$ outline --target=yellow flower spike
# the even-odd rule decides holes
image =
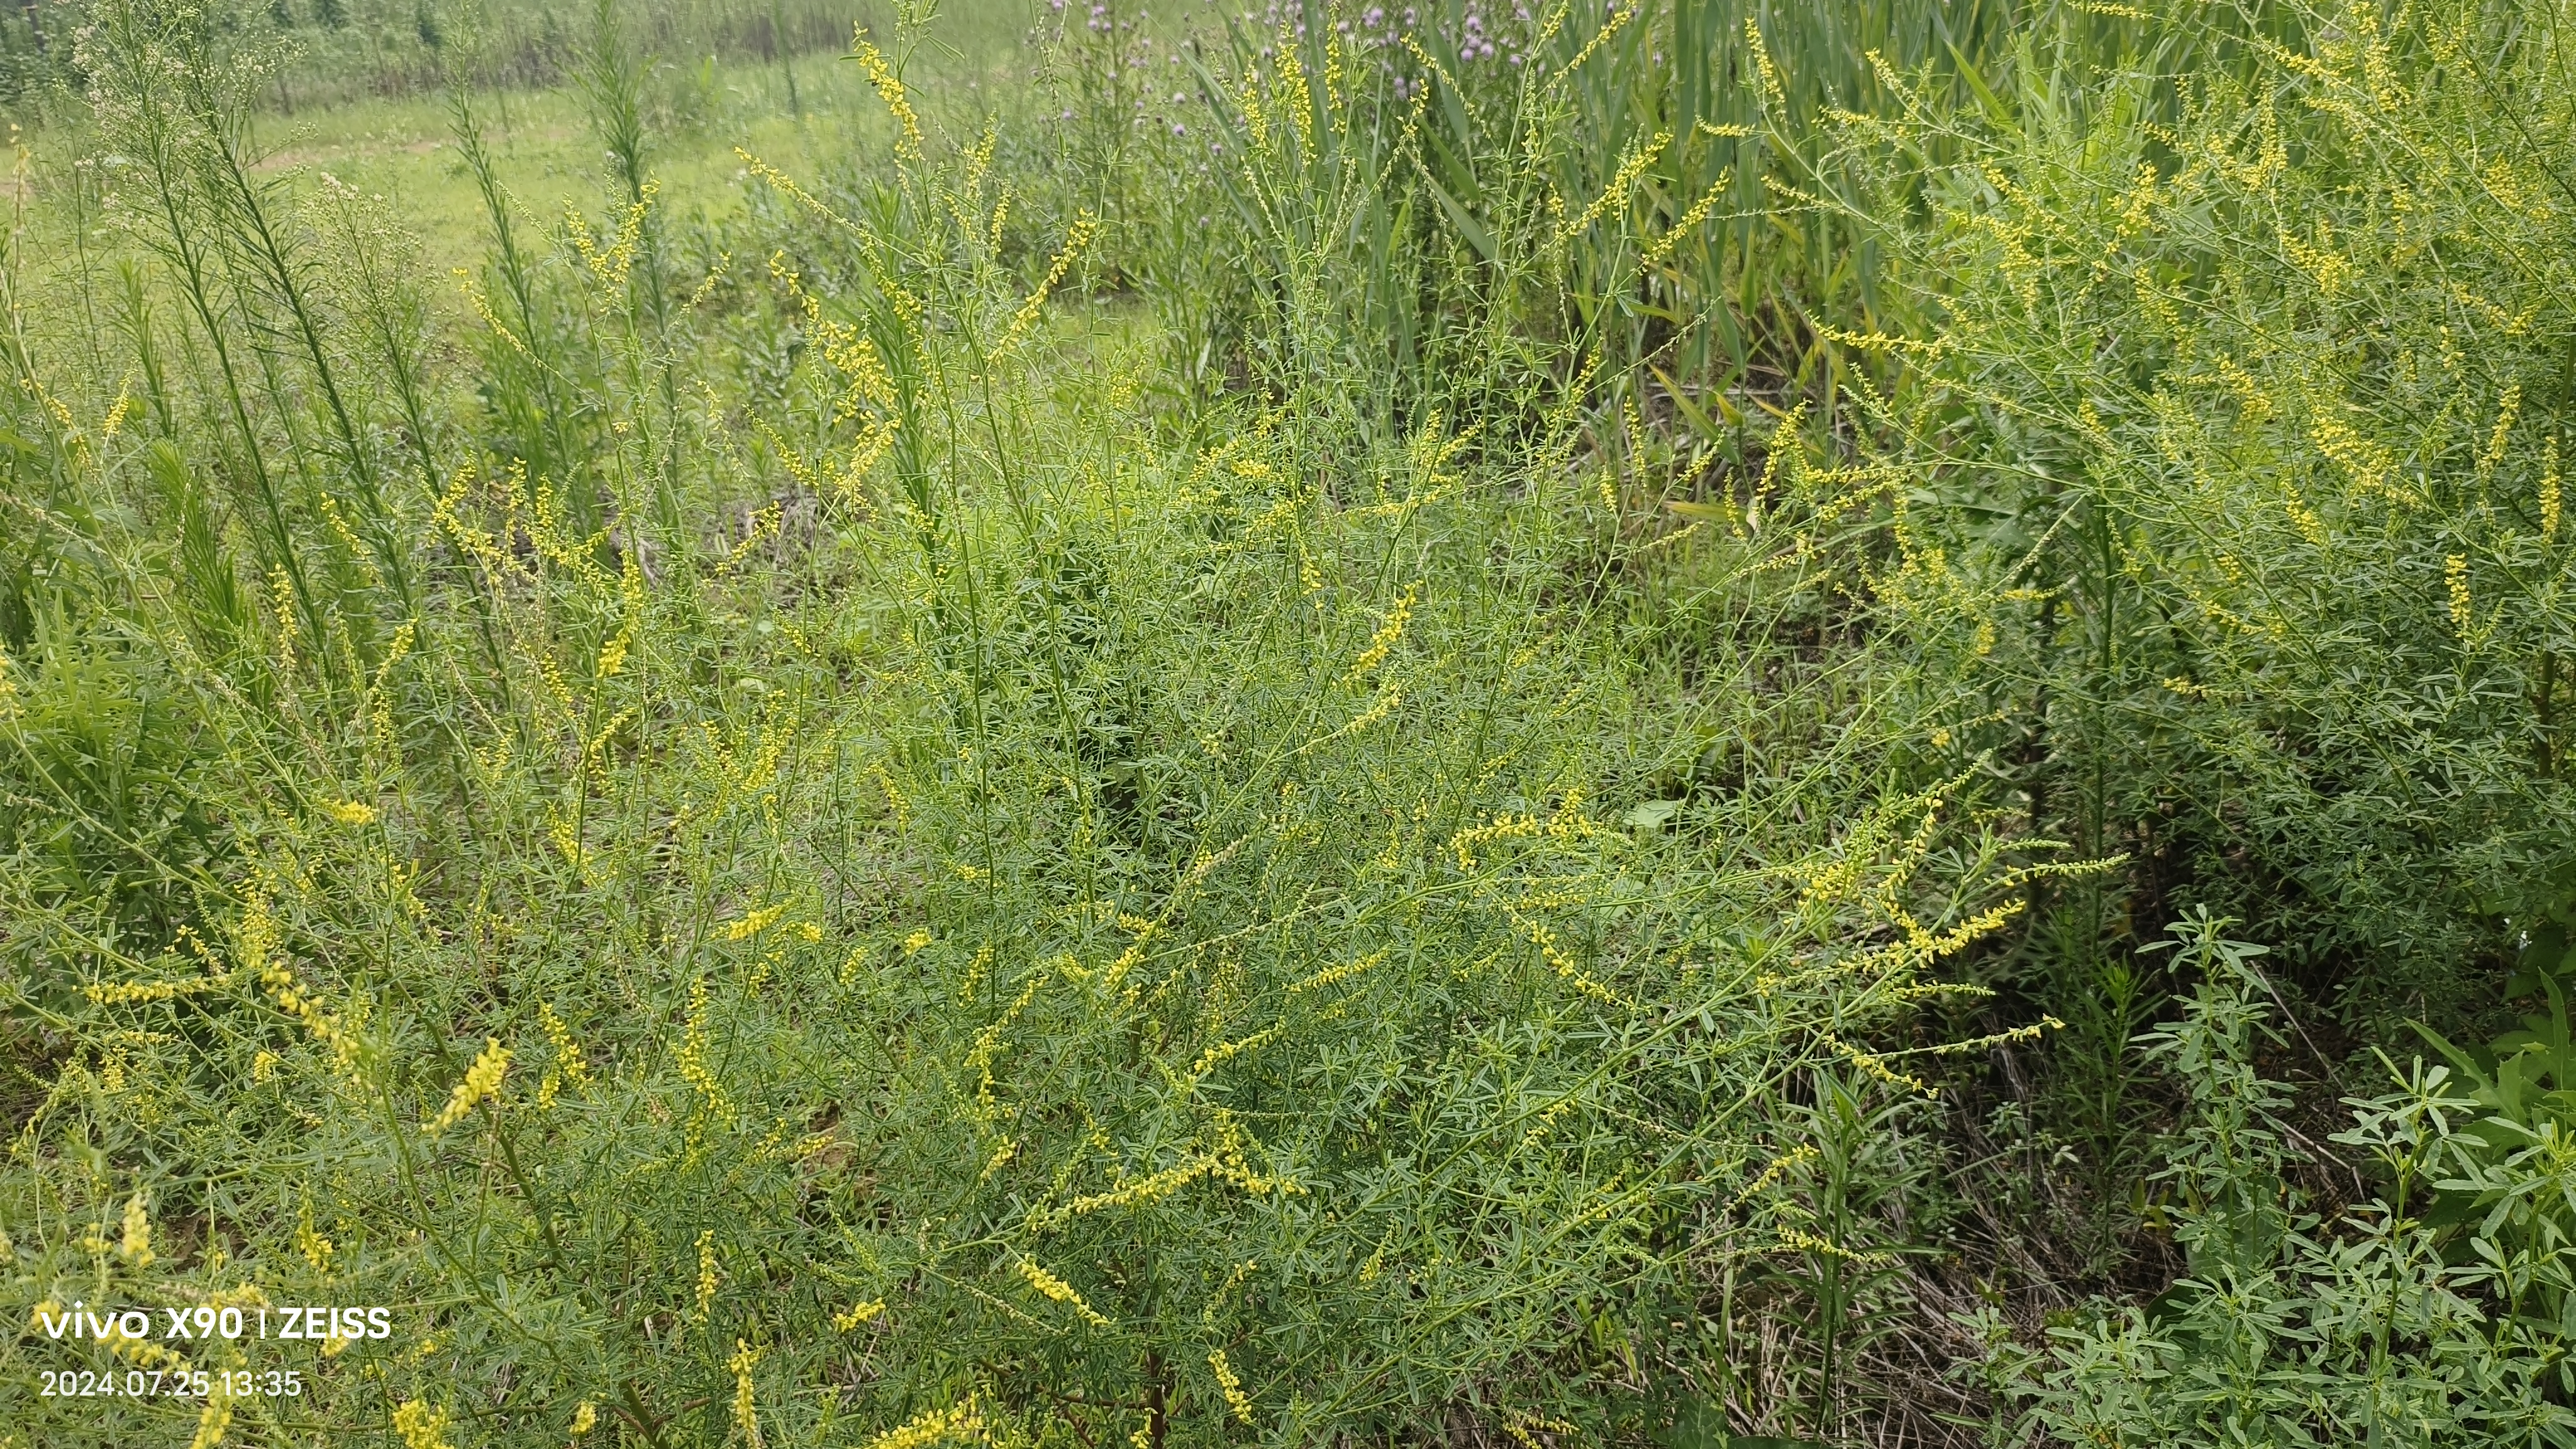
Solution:
[[[190,1441],[189,1449],[215,1449],[226,1433],[232,1414],[231,1394],[221,1386],[226,1380],[218,1376],[214,1391],[201,1411],[196,1430]],[[448,1449],[443,1443],[433,1440],[428,1444],[413,1443],[407,1440],[407,1449]]]
[[[1289,19],[1282,18],[1277,47],[1276,86],[1291,125],[1299,136],[1310,133],[1313,123],[1311,94],[1302,64],[1298,37],[1294,34]]]
[[[1625,160],[1610,182],[1585,210],[1560,226],[1557,239],[1563,243],[1587,229],[1614,205],[1622,204],[1638,180],[1673,138],[1669,130],[1657,133]]]
[[[487,1038],[486,1046],[470,1066],[440,1111],[424,1126],[424,1130],[433,1135],[447,1130],[496,1093],[507,1069],[512,1054],[494,1038]]]
[[[858,61],[889,113],[898,123],[901,133],[897,146],[898,157],[915,161],[921,160],[923,136],[916,113],[910,105],[903,84],[883,55],[867,38],[864,26],[854,29],[852,58]]]
[[[2508,448],[2512,430],[2518,420],[2522,397],[2522,386],[2517,382],[2506,387],[2489,440],[2475,459],[2475,472],[2482,481],[2492,475]]]
[[[2539,487],[2540,532],[2544,541],[2554,540],[2561,518],[2561,478],[2558,440],[2553,437],[2547,441],[2544,451],[2543,473]]]
[[[123,1212],[118,1253],[138,1270],[148,1267],[156,1258],[151,1248],[151,1230],[145,1198],[139,1192],[129,1197]]]
[[[752,1373],[764,1350],[753,1348],[744,1340],[738,1337],[736,1351],[728,1360],[728,1365],[735,1377],[733,1416],[744,1441],[754,1449],[761,1449],[763,1441],[757,1418],[756,1393]]]
[[[587,1434],[597,1423],[597,1412],[594,1404],[590,1400],[584,1399],[578,1404],[569,1427],[572,1436],[577,1437]]]
[[[1543,1449],[1532,1430],[1543,1430],[1562,1436],[1579,1436],[1581,1431],[1574,1425],[1563,1420],[1524,1413],[1512,1414],[1505,1422],[1504,1428],[1514,1441],[1528,1449]]]
[[[1419,595],[1419,584],[1409,586],[1391,608],[1367,648],[1355,661],[1341,681],[1345,684],[1353,683],[1382,664],[1396,644],[1401,641]]]
[[[697,1241],[699,1272],[696,1285],[696,1305],[695,1318],[702,1323],[708,1318],[718,1285],[718,1276],[713,1245],[713,1229],[702,1230]]]
[[[1780,110],[1786,107],[1785,91],[1779,71],[1769,55],[1757,20],[1749,16],[1745,22],[1745,34],[1748,49],[1754,60],[1762,89],[1771,109]],[[1603,31],[1582,54],[1587,55],[1615,30],[1616,25]],[[1631,4],[1627,14],[1633,15],[1638,6]]]
[[[1207,1360],[1218,1382],[1229,1411],[1243,1424],[1250,1425],[1253,1421],[1251,1401],[1243,1390],[1240,1380],[1228,1361],[1222,1348],[1210,1352]]]
[[[1078,213],[1068,228],[1064,245],[1055,256],[1045,277],[1014,315],[1003,337],[992,351],[996,357],[1006,354],[1028,334],[1052,292],[1089,244],[1098,227],[1097,219],[1087,209]]]
[[[1690,235],[1704,222],[1733,180],[1733,170],[1723,170],[1704,193],[1674,223],[1670,228],[1648,245],[1641,257],[1641,270],[1650,272],[1662,264],[1686,237]],[[1702,122],[1703,129],[1708,129],[1708,123]]]
[[[708,1110],[728,1123],[733,1119],[734,1109],[729,1096],[709,1065],[710,1052],[708,983],[702,979],[693,986],[688,1017],[684,1025],[682,1044],[676,1056],[676,1064],[683,1079],[701,1095]]]
[[[554,1060],[541,1080],[537,1104],[541,1111],[550,1109],[564,1085],[585,1083],[589,1076],[586,1059],[568,1027],[548,1004],[540,1002],[538,1008],[540,1024],[554,1053]]]
[[[1030,1262],[1022,1260],[1015,1265],[1022,1277],[1040,1294],[1071,1309],[1085,1322],[1096,1328],[1106,1329],[1112,1326],[1110,1321],[1092,1308],[1070,1284]]]
[[[867,769],[886,797],[888,811],[893,817],[896,830],[900,832],[908,825],[910,814],[909,802],[881,763],[872,762]]]
[[[758,934],[776,921],[788,908],[786,902],[749,912],[743,917],[726,924],[722,936],[728,942],[739,941]]]

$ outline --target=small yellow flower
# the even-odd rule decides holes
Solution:
[[[965,1403],[947,1409],[927,1411],[869,1441],[865,1449],[920,1449],[952,1439],[981,1439],[985,1424],[974,1400],[971,1396]]]
[[[570,1425],[570,1433],[576,1437],[586,1434],[596,1425],[597,1415],[595,1407],[591,1401],[585,1399],[578,1404]]]
[[[373,806],[353,801],[328,801],[322,805],[323,811],[334,819],[346,824],[363,825],[375,822],[377,813]]]
[[[1353,683],[1384,662],[1393,648],[1403,636],[1419,595],[1419,584],[1408,587],[1395,602],[1363,653],[1357,658],[1343,678],[1344,683]]]

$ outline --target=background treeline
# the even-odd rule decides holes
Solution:
[[[277,54],[263,103],[288,112],[298,106],[331,105],[363,96],[435,91],[460,70],[486,85],[541,87],[565,83],[578,71],[597,22],[596,5],[579,0],[491,0],[470,4],[404,0],[276,0],[266,4],[221,4],[204,7],[232,44]],[[657,0],[621,15],[621,24],[662,63],[691,68],[711,59],[768,59],[845,47],[853,8],[800,0]],[[22,114],[70,115],[93,80],[81,57],[80,34],[98,18],[91,0],[14,0],[0,11],[0,104]]]
[[[7,20],[26,65],[0,422],[0,957],[5,1303],[400,1303],[403,1338],[308,1352],[309,1399],[69,1405],[34,1393],[37,1369],[169,1367],[142,1345],[0,1349],[0,1417],[57,1441],[746,1444],[1582,1443],[2567,1444],[2576,1434],[2571,943],[2576,907],[2567,423],[2576,400],[2576,96],[2565,4],[1640,4],[901,8],[627,5],[311,13],[101,1]],[[480,213],[477,263],[451,276],[381,196],[273,157],[353,96],[437,93],[445,191]],[[815,159],[686,164],[662,69],[795,59],[770,36],[848,50],[776,90]],[[600,157],[557,198],[517,190],[493,86],[565,89]]]

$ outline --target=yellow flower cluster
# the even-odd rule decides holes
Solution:
[[[1284,1030],[1284,1026],[1273,1026],[1240,1038],[1222,1042],[1205,1049],[1183,1079],[1193,1087],[1216,1067],[1237,1055],[1256,1048],[1274,1038]]]
[[[233,980],[231,973],[226,972],[186,981],[111,983],[93,983],[82,988],[82,994],[94,1004],[104,1005],[164,1001],[223,987]]]
[[[627,207],[615,235],[604,248],[579,213],[567,204],[567,231],[574,248],[595,279],[604,286],[614,288],[625,286],[641,245],[643,222],[659,190],[659,180],[646,180],[639,198]]]
[[[450,1417],[445,1409],[431,1406],[420,1400],[405,1400],[394,1411],[393,1424],[406,1449],[451,1449],[444,1433]]]
[[[2473,600],[2468,581],[2468,565],[2464,556],[2454,554],[2446,557],[2444,574],[2448,598],[2448,613],[2464,644],[2473,646],[2478,633]]]
[[[300,1206],[298,1229],[296,1235],[297,1247],[316,1273],[327,1280],[330,1275],[336,1251],[335,1245],[329,1237],[318,1232],[313,1221],[310,1200]]]
[[[689,1012],[683,1031],[683,1040],[676,1057],[676,1064],[683,1079],[702,1096],[706,1110],[729,1122],[734,1112],[730,1099],[709,1064],[708,1013],[708,983],[702,978],[693,986]],[[693,1138],[698,1129],[692,1125]]]
[[[1659,131],[1625,161],[1604,189],[1581,213],[1561,224],[1558,236],[1559,241],[1568,240],[1587,229],[1613,206],[1622,204],[1641,176],[1673,138],[1669,131]]]
[[[1725,191],[1733,182],[1734,172],[1729,168],[1722,171],[1701,196],[1666,231],[1647,246],[1641,257],[1641,269],[1650,271],[1661,264],[1709,215]],[[1708,129],[1704,121],[1701,128]]]
[[[1531,921],[1506,908],[1506,913],[1540,951],[1546,964],[1580,993],[1605,1005],[1627,1007],[1633,1005],[1585,972],[1559,946],[1555,932],[1543,922]]]
[[[1527,1449],[1543,1449],[1533,1430],[1541,1430],[1563,1436],[1579,1436],[1580,1430],[1574,1425],[1564,1420],[1516,1412],[1505,1421],[1505,1429],[1515,1442]]]
[[[151,1247],[151,1229],[145,1198],[138,1192],[128,1198],[122,1217],[119,1254],[139,1270],[148,1266],[156,1259]]]
[[[1825,1032],[1821,1039],[1824,1045],[1836,1052],[1865,1074],[1902,1092],[1920,1095],[1928,1099],[1938,1099],[1939,1093],[1937,1088],[1915,1077],[1895,1070],[1883,1058],[1844,1041],[1831,1032]]]
[[[1026,336],[1055,287],[1060,283],[1096,233],[1098,224],[1092,212],[1080,211],[1068,228],[1065,243],[1053,259],[1047,274],[1014,315],[1003,337],[993,350],[997,356],[1008,351]]]
[[[1388,951],[1381,949],[1356,960],[1318,972],[1291,985],[1286,990],[1286,994],[1292,996],[1327,987],[1367,972],[1383,962],[1389,955]]]
[[[1345,684],[1353,683],[1380,666],[1403,636],[1419,594],[1419,584],[1408,587],[1391,608],[1378,630],[1374,633],[1367,648],[1354,662],[1341,681]]]
[[[833,1322],[836,1329],[845,1333],[872,1321],[883,1314],[886,1304],[882,1298],[855,1304],[848,1310],[834,1314]]]
[[[233,1412],[230,1393],[222,1386],[224,1381],[219,1378],[213,1391],[201,1412],[196,1430],[190,1442],[189,1449],[213,1449],[223,1438]],[[446,1449],[445,1445],[436,1445],[433,1449]],[[423,1445],[411,1449],[424,1449]]]
[[[757,1418],[756,1392],[752,1372],[763,1352],[738,1337],[735,1352],[727,1362],[735,1377],[733,1416],[744,1443],[752,1449],[761,1449],[763,1441]]]
[[[964,1403],[947,1409],[927,1411],[868,1442],[864,1449],[919,1449],[953,1439],[984,1439],[984,1421],[975,1400],[971,1397]]]
[[[1823,1238],[1792,1227],[1784,1227],[1780,1230],[1779,1247],[1869,1266],[1883,1266],[1894,1261],[1892,1255],[1878,1251],[1856,1252]]]
[[[2544,540],[2554,540],[2560,522],[2562,502],[2561,495],[2562,484],[2558,443],[2554,436],[2545,443],[2542,477],[2539,486],[2540,533]]]
[[[898,155],[909,160],[921,160],[923,137],[917,115],[909,103],[904,86],[882,53],[866,37],[865,28],[854,30],[852,58],[857,60],[888,110],[900,127],[901,137],[898,143]]]
[[[1015,1266],[1029,1285],[1045,1297],[1069,1307],[1082,1319],[1094,1327],[1104,1329],[1111,1326],[1110,1321],[1092,1308],[1070,1284],[1030,1262],[1022,1260]]]
[[[1801,1145],[1771,1163],[1729,1202],[1728,1211],[1732,1211],[1764,1193],[1798,1168],[1819,1158],[1822,1150],[1810,1143]]]
[[[335,1059],[344,1069],[356,1061],[359,1042],[312,997],[303,991],[290,969],[277,957],[278,931],[265,892],[255,889],[248,894],[235,927],[235,948],[239,969],[257,977],[280,1009],[298,1020],[312,1036],[332,1049]]]
[[[1251,1401],[1243,1390],[1239,1377],[1232,1368],[1223,1349],[1219,1348],[1208,1355],[1208,1360],[1229,1410],[1241,1423],[1248,1425],[1253,1422]]]
[[[908,825],[910,814],[909,802],[881,763],[872,762],[867,770],[885,795],[889,812],[893,817],[896,830],[900,832]]]
[[[540,1024],[554,1053],[554,1060],[540,1081],[537,1103],[540,1111],[550,1109],[565,1083],[580,1084],[588,1079],[587,1063],[578,1045],[566,1025],[548,1004],[540,1002],[538,1009]]]
[[[495,1038],[487,1038],[487,1044],[471,1064],[439,1112],[424,1125],[424,1131],[434,1135],[454,1126],[476,1107],[496,1093],[507,1069],[512,1054]]]
[[[708,1318],[718,1286],[718,1276],[712,1229],[702,1230],[696,1244],[699,1263],[699,1270],[696,1285],[696,1307],[694,1317],[702,1323]]]
[[[1460,871],[1473,871],[1479,866],[1473,848],[1491,842],[1510,839],[1534,837],[1544,832],[1545,825],[1535,815],[1500,813],[1488,824],[1465,828],[1455,834],[1449,843],[1456,855]]]

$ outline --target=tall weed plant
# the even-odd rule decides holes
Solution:
[[[263,174],[243,140],[270,73],[203,12],[109,5],[88,37],[95,112],[126,158],[107,194],[134,278],[112,362],[52,303],[89,275],[16,232],[8,260],[7,651],[0,673],[11,1140],[0,1195],[10,1312],[7,1422],[63,1443],[388,1436],[414,1449],[480,1443],[1302,1442],[1341,1435],[1650,1433],[1689,1415],[1764,1432],[1842,1433],[1880,1402],[1866,1366],[1895,1295],[1888,1205],[1929,1191],[1883,1141],[1962,1042],[1924,1007],[1964,995],[1947,966],[2010,922],[2049,857],[1957,795],[1857,767],[1902,720],[1831,668],[1794,668],[1743,694],[1676,691],[1644,601],[1665,556],[1693,620],[1728,619],[1749,675],[1812,590],[1766,595],[1750,578],[1821,567],[1794,514],[1770,537],[1604,555],[1599,491],[1567,470],[1574,414],[1541,415],[1524,450],[1476,456],[1474,427],[1251,399],[1210,408],[1177,443],[1144,407],[1150,343],[1065,317],[1065,287],[1101,236],[1077,211],[1034,261],[1015,251],[992,130],[946,133],[906,75],[917,33],[857,38],[851,57],[884,104],[893,164],[833,187],[742,158],[761,202],[701,271],[677,260],[605,9],[588,93],[610,151],[597,212],[533,219],[482,169],[493,259],[462,278],[425,279],[368,198]],[[71,1304],[254,1310],[319,1303],[388,1305],[394,1336],[281,1344],[42,1336]],[[300,1371],[303,1394],[69,1401],[37,1393],[36,1368]],[[1749,742],[1736,796],[1702,786],[1708,740]],[[456,298],[461,347],[434,338],[432,291]],[[458,149],[478,167],[475,98],[458,92]],[[788,335],[784,371],[725,366]]]
[[[2567,341],[2563,14],[2546,10],[2285,7],[2306,43],[2246,42],[2242,75],[2207,74],[2181,87],[2175,123],[2155,124],[2148,77],[2064,86],[2039,52],[2014,96],[1975,116],[1910,101],[1900,116],[1854,126],[1853,141],[1909,159],[1887,174],[1921,196],[1920,223],[1891,233],[1919,264],[1925,329],[1881,345],[1901,381],[1872,412],[1891,461],[1922,471],[1903,497],[1887,598],[1944,648],[1984,687],[1962,699],[1958,749],[2013,759],[2034,819],[2058,821],[2087,854],[2131,853],[2130,888],[2067,902],[2070,940],[2138,940],[2185,898],[2246,912],[2298,982],[2355,1021],[2470,1011],[2502,984],[2506,909],[2566,854],[2569,526],[2561,519]]]

